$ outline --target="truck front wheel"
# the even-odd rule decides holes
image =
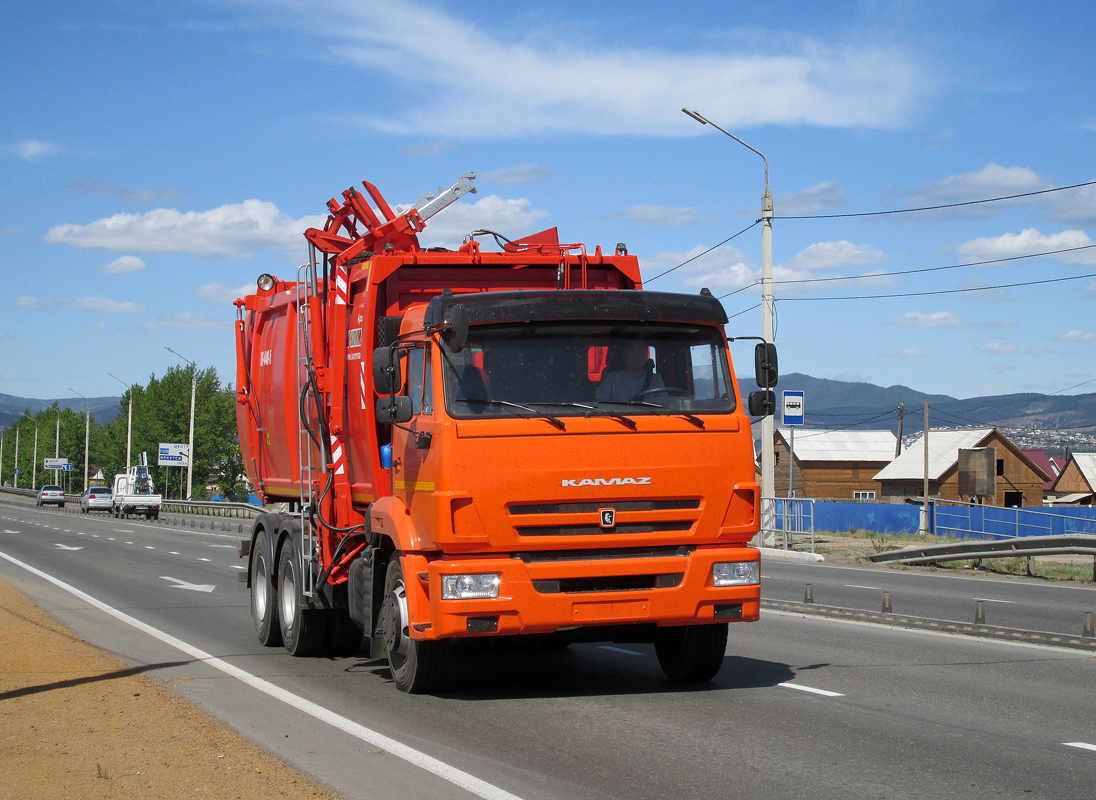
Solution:
[[[722,666],[728,639],[728,624],[707,624],[667,629],[655,645],[656,655],[665,674],[673,681],[707,681],[712,679]]]
[[[281,632],[277,612],[277,603],[274,587],[274,575],[271,562],[269,535],[264,528],[258,532],[253,546],[251,568],[251,612],[260,643],[266,646],[278,646],[282,644]]]
[[[310,610],[303,607],[303,584],[296,551],[296,543],[289,538],[282,546],[278,564],[277,580],[278,620],[283,642],[290,655],[301,657],[315,655],[322,647],[325,639],[326,615],[324,611]]]
[[[380,611],[380,622],[387,655],[394,682],[399,690],[410,693],[420,693],[429,691],[439,683],[442,675],[442,643],[437,641],[414,640],[409,637],[409,617],[404,579],[398,553],[394,553],[388,566],[386,574],[383,604]]]

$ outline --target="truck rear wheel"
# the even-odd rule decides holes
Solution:
[[[303,607],[303,580],[298,563],[296,543],[289,538],[282,546],[278,564],[277,580],[278,620],[283,642],[287,651],[293,656],[302,657],[314,655],[321,649],[324,643],[326,628],[326,615],[324,611],[310,610]]]
[[[665,674],[673,681],[709,681],[717,674],[723,663],[728,639],[728,624],[707,624],[668,629],[655,644],[656,655]]]
[[[413,694],[431,691],[441,680],[443,662],[442,643],[437,641],[414,640],[409,637],[409,619],[404,578],[398,552],[394,553],[387,568],[383,602],[380,612],[380,623],[388,659],[394,682],[399,690]]]
[[[274,572],[270,554],[271,550],[269,536],[266,529],[258,531],[253,547],[253,555],[251,563],[251,612],[260,643],[266,646],[278,646],[282,644],[281,632],[277,612],[278,608],[276,594],[274,588]]]

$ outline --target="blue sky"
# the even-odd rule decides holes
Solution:
[[[680,112],[692,107],[766,154],[777,219],[773,230],[777,332],[782,371],[967,396],[1022,391],[1093,391],[1095,368],[1096,275],[1096,248],[980,265],[971,263],[1096,244],[1096,185],[985,205],[886,216],[791,220],[780,215],[843,214],[944,204],[1037,191],[1096,180],[1096,72],[1091,37],[1096,8],[1084,2],[1036,5],[1022,2],[709,3],[585,2],[498,3],[365,0],[77,3],[44,1],[0,10],[0,278],[0,393],[42,398],[121,393],[108,372],[140,384],[178,362],[165,345],[233,381],[232,299],[264,271],[290,278],[305,255],[302,230],[322,220],[326,200],[366,178],[394,204],[407,204],[473,170],[479,191],[431,220],[421,242],[455,246],[471,228],[494,228],[513,239],[556,224],[563,240],[611,247],[625,241],[648,279],[713,246],[757,219],[764,182],[761,158]],[[760,227],[648,284],[650,289],[724,294],[732,335],[759,334]],[[1029,286],[993,287],[1061,278],[1068,280]]]

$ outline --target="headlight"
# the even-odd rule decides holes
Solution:
[[[442,575],[442,599],[474,599],[495,598],[499,597],[499,590],[500,574],[469,574],[465,575]]]
[[[714,586],[718,587],[752,585],[756,585],[760,583],[759,561],[749,561],[747,562],[736,562],[714,563],[712,575]]]

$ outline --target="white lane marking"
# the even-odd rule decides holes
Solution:
[[[850,588],[865,589],[879,591],[884,591],[881,587],[868,586],[864,585],[858,585],[846,584],[845,587]]]
[[[641,652],[630,650],[607,645],[600,645],[599,649],[620,653],[632,655],[645,655]],[[237,567],[240,569],[244,569],[244,567]]]
[[[135,544],[131,541],[126,541],[125,543],[128,545],[132,545]]]
[[[169,554],[177,555],[181,554],[179,552],[175,551],[169,551]]]
[[[235,545],[223,544],[211,544],[207,543],[206,546],[216,548],[221,548],[236,549]]]
[[[92,534],[92,538],[99,538],[99,535],[97,534]],[[82,533],[81,535],[83,535]]]
[[[1065,743],[1062,743],[1066,746],[1093,751],[1096,751],[1096,744],[1092,744],[1083,742],[1069,742]]]
[[[198,591],[207,593],[211,593],[216,587],[216,585],[203,585],[190,583],[170,576],[159,576],[163,579],[172,582],[177,585],[170,587],[194,591]]]
[[[69,546],[59,543],[55,543],[55,547],[67,551],[77,551],[84,548],[81,546]]]
[[[114,528],[115,532],[124,533],[129,533],[134,532],[133,530],[129,529],[115,529]]]
[[[236,565],[232,565],[230,568],[237,570],[244,570],[247,568],[244,566]]]
[[[149,550],[157,549],[153,546],[145,546],[145,549],[151,549]]]
[[[201,557],[199,557],[197,560],[204,562],[209,562],[212,560],[207,558]]]
[[[12,530],[8,529],[4,529],[4,532],[9,534],[20,533],[21,531]]]
[[[116,541],[115,537],[108,537],[108,541]]]
[[[841,697],[846,695],[830,691],[796,684],[788,682],[777,684],[779,686],[796,690],[828,697]]]
[[[437,776],[486,800],[521,800],[521,798],[457,768],[331,711],[313,702],[300,697],[266,680],[257,677],[184,641],[170,635],[112,607],[74,587],[1,551],[0,557],[64,590],[118,620],[161,641],[241,682],[314,718]]]
[[[976,598],[986,602],[998,603],[1011,604],[1015,604],[1015,601],[1002,600],[985,598]]]

